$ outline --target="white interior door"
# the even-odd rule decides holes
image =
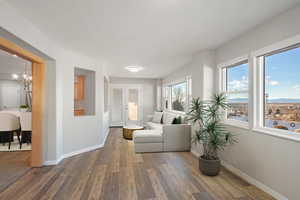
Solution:
[[[112,103],[111,114],[111,126],[116,126],[133,125],[140,125],[143,123],[142,120],[143,119],[142,112],[143,111],[142,104],[142,91],[140,86],[134,85],[112,85],[111,88],[111,99]]]
[[[122,126],[124,122],[124,93],[123,88],[117,87],[111,87],[111,126]]]
[[[131,87],[133,88],[126,88],[127,97],[126,95],[125,115],[126,125],[134,124],[139,125],[140,125],[141,121],[141,116],[140,110],[141,112],[140,97],[140,89],[136,87]]]

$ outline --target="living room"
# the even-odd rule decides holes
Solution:
[[[31,163],[30,168],[20,175],[12,167],[9,174],[17,174],[11,178],[1,174],[6,185],[0,185],[0,199],[240,199],[281,199],[300,200],[299,185],[300,98],[299,88],[300,0],[274,0],[182,1],[141,1],[131,0],[121,1],[75,1],[1,0],[0,5],[0,49],[12,52],[18,50],[29,53],[45,67],[41,77],[40,97],[39,110],[32,114],[37,125],[31,135],[40,139],[38,162]],[[28,53],[20,57],[28,59]]]

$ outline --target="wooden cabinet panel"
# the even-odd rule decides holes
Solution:
[[[78,109],[74,110],[74,115],[76,116],[80,116],[85,115],[85,113],[84,109]]]
[[[84,100],[85,91],[84,87],[85,89],[85,76],[81,75],[77,75],[78,76],[75,76],[74,93],[74,99],[77,100]]]

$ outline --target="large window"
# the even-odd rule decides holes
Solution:
[[[267,134],[274,135],[286,138],[300,140],[300,46],[300,38],[291,38],[261,49],[256,51],[250,52],[248,55],[240,57],[219,65],[219,91],[226,92],[230,108],[227,112],[227,120],[224,121],[226,124],[250,129]],[[251,122],[246,125],[245,122]]]
[[[248,65],[247,61],[243,61],[233,65],[227,66],[223,68],[223,91],[226,92],[228,100],[230,107],[227,113],[227,119],[236,120],[246,122],[248,122]]]
[[[260,57],[262,61],[263,65],[264,94],[263,97],[264,101],[263,119],[265,127],[274,128],[298,132],[300,132],[300,50],[299,45],[295,47],[289,48],[273,52]]]
[[[171,86],[171,102],[172,110],[177,111],[185,111],[187,103],[187,84],[186,82],[182,82]]]
[[[189,106],[189,102],[191,101],[191,86],[192,82],[190,77],[186,77],[185,81],[180,81],[175,83],[169,84],[164,86],[163,94],[164,108],[166,110],[176,111],[181,112],[185,112],[187,111]]]

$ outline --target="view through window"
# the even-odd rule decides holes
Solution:
[[[171,86],[172,95],[171,93],[172,99],[172,110],[179,111],[185,111],[186,107],[187,99],[187,84],[186,82],[182,82]]]
[[[225,89],[230,107],[230,108],[227,113],[227,118],[230,119],[241,121],[248,122],[248,63],[245,61],[235,65],[224,68],[226,77],[225,79],[226,81]]]
[[[299,79],[300,71],[300,50],[299,46],[296,48],[294,48],[283,51],[276,52],[270,55],[264,56],[264,104],[265,102],[264,111],[264,127],[276,128],[291,131],[300,132],[300,77]]]

